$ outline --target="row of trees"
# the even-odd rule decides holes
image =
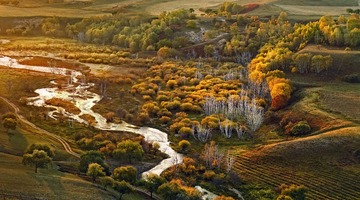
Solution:
[[[316,39],[316,43],[324,43],[324,42],[333,46],[360,46],[360,18],[358,14],[353,14],[347,18],[343,16],[339,16],[336,21],[330,16],[325,16],[321,17],[318,23],[319,32]]]
[[[178,48],[186,46],[189,41],[186,37],[175,33],[184,25],[193,27],[193,18],[195,17],[189,10],[181,9],[174,11],[161,13],[157,19],[148,20],[147,18],[135,17],[130,18],[119,15],[108,17],[97,17],[86,19],[74,24],[68,24],[65,29],[67,35],[82,41],[91,42],[99,44],[115,44],[121,47],[129,48],[133,52],[144,50],[151,51],[159,49],[166,46],[169,47]],[[48,20],[43,26],[43,30],[45,33],[55,29],[57,22],[53,23]],[[46,27],[51,27],[50,30]]]
[[[308,73],[312,72],[319,73],[323,71],[327,71],[332,65],[333,60],[331,56],[329,55],[325,56],[321,55],[313,55],[309,53],[299,53],[294,55],[293,59],[296,67],[296,71],[298,71],[301,73]]]

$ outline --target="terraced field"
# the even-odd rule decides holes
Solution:
[[[240,176],[247,180],[275,187],[277,187],[284,183],[288,184],[305,185],[309,190],[306,197],[309,199],[314,199],[318,200],[323,199],[334,199],[353,200],[360,197],[360,181],[359,174],[353,174],[346,171],[340,170],[320,164],[317,168],[322,170],[314,170],[313,168],[305,169],[299,169],[299,167],[289,166],[267,161],[261,162],[245,155],[238,155],[236,164],[234,165],[236,171],[240,173]]]
[[[325,165],[319,162],[315,162],[307,165],[293,160],[288,163],[286,160],[282,160],[281,157],[276,158],[264,157],[262,158],[250,156],[242,154],[236,156],[236,162],[234,165],[235,171],[239,173],[241,177],[245,180],[270,186],[277,187],[283,184],[290,184],[303,185],[308,188],[307,199],[334,199],[353,200],[360,197],[360,174],[352,171],[348,171],[336,166]]]
[[[279,145],[269,145],[255,151],[245,153],[236,155],[237,159],[234,168],[244,180],[274,187],[278,187],[282,184],[293,184],[306,186],[309,190],[307,194],[307,199],[347,199],[352,200],[360,197],[360,164],[351,153],[360,146],[360,138],[359,127],[350,127],[337,130],[331,131],[322,135],[313,136],[308,139],[300,139],[288,142],[284,142]]]

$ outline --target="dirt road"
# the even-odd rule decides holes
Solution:
[[[17,116],[20,121],[37,130],[38,132],[43,133],[53,138],[62,144],[62,145],[67,153],[78,158],[80,158],[80,156],[79,154],[74,152],[68,142],[66,141],[61,137],[55,134],[49,132],[36,126],[36,125],[30,122],[24,117],[20,114],[20,109],[14,104],[6,98],[1,96],[0,95],[0,99],[7,103],[8,105],[14,109],[14,112]]]

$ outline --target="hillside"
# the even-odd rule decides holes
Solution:
[[[359,9],[358,1],[354,0],[338,1],[327,0],[315,1],[305,0],[301,1],[289,0],[215,0],[208,1],[202,0],[197,1],[183,0],[166,0],[160,1],[152,0],[148,1],[138,0],[117,0],[105,1],[101,0],[87,1],[52,1],[50,4],[49,1],[30,1],[22,0],[18,5],[3,3],[0,7],[0,17],[23,17],[50,16],[72,17],[76,18],[85,17],[109,15],[117,12],[130,15],[157,15],[164,11],[171,11],[182,8],[187,9],[191,8],[196,10],[198,14],[202,14],[197,9],[216,8],[224,2],[234,2],[241,5],[252,4],[258,4],[262,6],[248,14],[253,15],[266,16],[277,15],[282,11],[288,12],[292,19],[304,20],[308,15],[308,19],[315,19],[315,16],[348,14],[346,12],[346,8]]]
[[[249,151],[233,151],[237,156],[235,167],[237,172],[247,180],[253,183],[258,183],[276,187],[284,183],[288,184],[305,185],[309,190],[307,199],[353,199],[359,196],[360,174],[360,161],[358,155],[360,144],[359,106],[360,102],[360,85],[342,82],[340,78],[351,73],[359,73],[358,62],[358,51],[346,51],[336,48],[331,48],[324,46],[309,45],[300,51],[314,54],[323,53],[332,55],[336,63],[328,73],[322,76],[310,75],[288,74],[298,91],[295,95],[297,99],[290,106],[283,110],[281,115],[300,120],[306,120],[314,129],[311,136],[299,138],[288,138],[288,140],[266,144]]]

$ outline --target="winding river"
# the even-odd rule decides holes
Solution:
[[[61,113],[70,118],[78,122],[87,124],[87,121],[83,120],[80,116],[86,114],[93,116],[95,119],[96,123],[95,127],[101,130],[124,131],[135,133],[144,136],[145,141],[152,143],[156,142],[160,146],[159,150],[169,156],[169,158],[162,160],[158,165],[142,174],[143,178],[144,177],[151,173],[159,175],[165,170],[171,166],[182,162],[183,156],[172,149],[169,144],[168,135],[160,130],[148,127],[141,127],[139,128],[133,125],[123,122],[119,124],[115,123],[107,123],[105,118],[91,109],[95,104],[101,100],[101,96],[88,90],[92,87],[94,87],[94,83],[80,83],[77,77],[82,76],[81,72],[64,68],[55,68],[40,66],[32,66],[19,64],[16,59],[4,56],[0,57],[0,65],[12,68],[23,69],[66,76],[68,76],[70,80],[66,88],[58,89],[56,82],[52,81],[53,87],[38,89],[34,91],[39,95],[35,97],[28,98],[28,105],[51,108],[48,114],[51,118],[56,119],[57,114]],[[76,115],[65,111],[64,108],[50,105],[48,105],[44,102],[53,98],[57,98],[72,102],[81,112]]]
[[[183,155],[178,153],[170,147],[170,143],[166,133],[154,128],[148,127],[138,127],[123,121],[120,123],[107,123],[105,118],[98,113],[94,112],[91,108],[101,100],[101,96],[88,90],[96,85],[93,83],[84,83],[79,81],[78,77],[83,75],[81,72],[64,68],[57,68],[41,66],[34,66],[19,64],[16,59],[0,55],[0,65],[9,67],[10,68],[24,69],[41,72],[55,74],[69,77],[69,84],[65,87],[58,89],[56,81],[51,81],[51,84],[55,87],[43,88],[34,91],[39,95],[35,97],[28,98],[28,105],[51,108],[48,114],[50,118],[57,119],[57,114],[61,114],[80,123],[88,124],[88,122],[79,116],[86,114],[93,116],[96,122],[95,127],[101,130],[122,131],[130,132],[144,136],[144,140],[150,143],[158,143],[160,147],[159,150],[169,156],[169,158],[162,160],[158,165],[147,171],[143,172],[142,177],[145,178],[150,174],[155,174],[160,175],[165,170],[173,165],[182,163]],[[80,113],[78,115],[67,112],[64,108],[45,104],[45,102],[53,98],[58,98],[67,101],[73,102],[76,107],[80,109]],[[213,199],[218,196],[198,186],[195,188],[203,194],[202,199]]]

